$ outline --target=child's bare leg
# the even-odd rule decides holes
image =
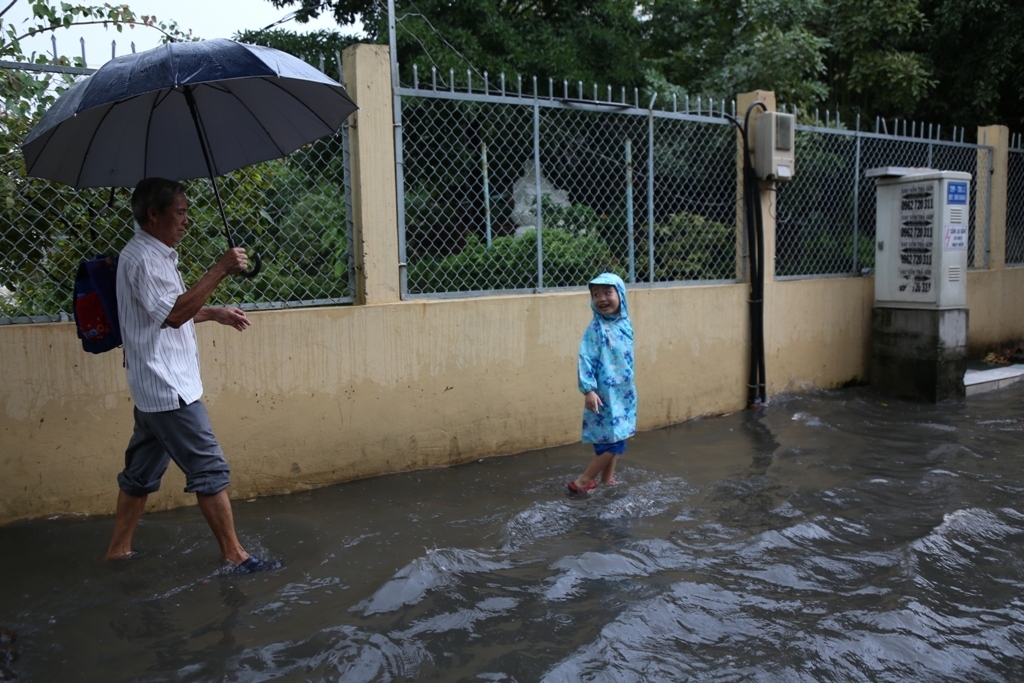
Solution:
[[[608,484],[614,480],[614,475],[618,458],[615,454],[601,472],[601,484]]]
[[[609,462],[614,460],[615,456],[609,452],[601,455],[596,455],[583,473],[575,481],[575,485],[580,488],[584,488],[590,485],[604,469],[608,466]]]

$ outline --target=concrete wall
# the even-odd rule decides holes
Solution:
[[[379,110],[391,106],[386,55],[376,46],[358,46],[345,55],[351,91],[362,108],[353,124],[353,154],[359,188],[354,193],[360,285],[357,306],[253,312],[253,326],[243,334],[211,323],[198,326],[206,404],[233,471],[233,498],[293,492],[356,478],[456,463],[578,441],[582,400],[576,388],[575,368],[578,340],[591,315],[586,292],[397,302],[398,273],[393,188],[380,190],[393,148],[390,122]],[[112,513],[124,449],[132,429],[132,407],[119,351],[95,357],[83,352],[70,324],[0,326],[0,523],[49,514]],[[745,406],[748,353],[747,288],[744,284],[629,289],[635,331],[640,429],[653,429],[700,415],[736,411]],[[769,271],[766,287],[766,353],[769,395],[867,380],[872,278],[829,278],[776,282]],[[1024,269],[1003,269],[970,273],[971,340],[980,346],[1024,335],[1024,311],[1019,297]],[[183,477],[172,465],[161,493],[150,497],[150,510],[192,504],[195,499],[182,493]]]
[[[575,366],[578,340],[591,315],[586,292],[576,292],[312,309],[254,312],[252,328],[243,333],[210,323],[198,326],[206,404],[233,469],[233,498],[292,492],[340,481],[410,469],[451,465],[489,455],[510,453],[578,441],[582,401],[576,387]],[[124,448],[132,430],[132,407],[119,352],[96,356],[83,353],[70,323],[0,327],[0,351],[4,380],[0,392],[0,468],[0,521],[54,514],[111,512]],[[635,327],[640,429],[652,429],[700,415],[735,411],[745,406],[747,361],[747,289],[744,284],[630,290],[629,297]],[[863,379],[868,280],[854,278],[775,283],[768,301],[768,363],[771,394]],[[162,493],[151,497],[151,510],[189,504],[179,472],[170,468]]]

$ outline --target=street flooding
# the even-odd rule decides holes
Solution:
[[[300,494],[235,503],[236,525],[248,550],[285,562],[280,570],[243,577],[223,574],[207,526],[196,508],[146,515],[135,537],[141,558],[113,566],[100,561],[111,531],[110,517],[31,521],[0,527],[0,626],[17,631],[21,658],[6,666],[19,681],[718,681],[1018,681],[1024,679],[1024,389],[1013,388],[938,407],[907,403],[855,389],[776,399],[762,411],[704,418],[636,436],[619,462],[618,484],[579,498],[566,495],[565,483],[576,476],[593,453],[581,444],[485,460],[453,468],[387,476]]]

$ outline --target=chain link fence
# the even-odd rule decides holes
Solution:
[[[522,95],[517,92],[473,92],[469,81],[458,90],[452,82],[436,86],[436,75],[431,88],[400,88],[401,131],[399,151],[400,225],[404,296],[548,290],[583,285],[602,270],[616,272],[628,282],[736,280],[736,141],[734,128],[720,115],[671,113],[638,108],[637,103],[570,99],[567,86],[563,97]]]
[[[400,115],[398,150],[400,249],[403,296],[479,294],[581,287],[598,272],[612,270],[631,283],[735,281],[744,275],[737,226],[737,148],[735,127],[712,105],[695,113],[641,108],[638,95],[589,99],[549,82],[546,94],[492,84],[439,82],[435,73],[431,85],[399,88],[396,99]],[[238,243],[262,254],[264,273],[251,280],[232,278],[219,287],[211,302],[252,309],[352,302],[354,292],[347,124],[340,133],[281,159],[245,168],[219,179],[223,198]],[[987,254],[974,255],[976,244],[987,244],[988,226],[975,226],[978,197],[977,168],[991,165],[991,147],[932,139],[797,125],[797,172],[792,182],[779,184],[773,206],[776,223],[776,276],[795,277],[855,274],[874,266],[875,187],[864,171],[881,166],[924,167],[972,173],[969,265],[984,268]],[[21,153],[9,149],[1,159],[5,219],[0,226],[0,324],[69,319],[73,278],[79,259],[119,251],[132,234],[128,189],[74,190],[46,181],[25,178]],[[189,182],[192,228],[179,249],[186,281],[195,281],[225,248],[208,179]],[[1006,262],[1024,263],[1024,214],[1014,183],[1024,177],[1024,155],[1012,150]]]
[[[229,278],[219,286],[209,302],[214,305],[233,304],[245,309],[294,307],[352,302],[354,291],[353,260],[351,254],[351,189],[347,122],[338,134],[305,147],[286,158],[253,165],[218,178],[218,185],[236,243],[260,254],[264,268],[255,279]],[[131,189],[76,190],[53,182],[25,177],[24,159],[15,144],[0,154],[0,212],[0,324],[70,320],[72,313],[72,288],[79,260],[119,252],[134,233],[130,207]],[[227,248],[209,178],[186,182],[190,205],[190,232],[178,247],[179,265],[186,283],[196,282]]]
[[[613,270],[630,282],[732,281],[743,275],[742,260],[737,258],[737,188],[735,131],[724,116],[641,109],[637,101],[593,99],[549,83],[545,93],[518,84],[513,92],[483,84],[474,91],[472,80],[440,82],[434,73],[429,86],[400,88],[400,221],[404,296],[540,290],[583,285],[594,271]],[[797,126],[797,171],[793,181],[779,184],[773,207],[776,224],[776,275],[783,278],[858,274],[874,267],[876,186],[864,173],[883,166],[927,168],[968,172],[972,175],[968,257],[970,267],[987,266],[988,225],[976,226],[978,203],[991,201],[988,192],[978,193],[978,168],[987,173],[992,164],[992,147],[924,137],[924,130],[894,135],[845,130],[837,126]],[[974,255],[978,244],[985,245],[985,253]]]
[[[796,277],[855,274],[874,267],[876,210],[875,181],[865,176],[866,170],[883,167],[913,167],[966,172],[972,175],[970,201],[968,263],[970,267],[987,267],[986,254],[975,255],[976,230],[983,230],[983,242],[987,245],[988,225],[976,226],[977,202],[990,202],[989,193],[978,194],[978,170],[988,173],[992,162],[992,147],[958,142],[906,137],[813,126],[797,126],[796,147],[796,169],[793,181],[778,184],[776,214],[776,276]]]
[[[1006,230],[1005,263],[1009,265],[1024,265],[1024,149],[1010,148],[1008,156],[1007,205],[1006,218]]]

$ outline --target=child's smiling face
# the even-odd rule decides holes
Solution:
[[[602,315],[613,315],[619,311],[620,304],[620,300],[617,288],[612,285],[605,285],[595,284],[590,286],[591,295],[594,305]]]

